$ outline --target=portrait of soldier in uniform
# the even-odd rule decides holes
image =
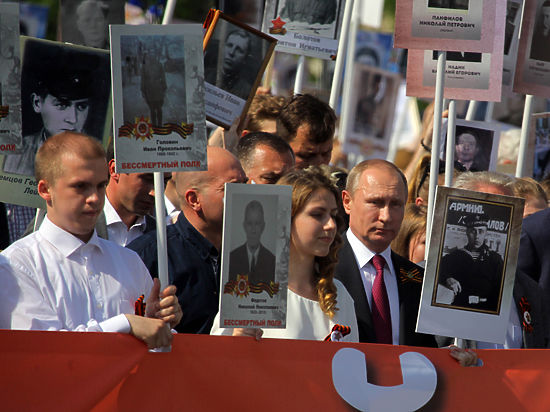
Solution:
[[[246,235],[246,242],[242,245],[231,251],[230,255],[229,272],[229,280],[236,280],[238,275],[248,276],[248,282],[252,284],[257,284],[260,282],[264,282],[268,284],[275,281],[275,257],[272,252],[265,247],[261,242],[261,238],[265,228],[264,211],[262,204],[256,200],[252,200],[246,205],[244,215],[243,228]]]
[[[497,311],[504,268],[503,259],[500,254],[490,249],[486,243],[488,218],[485,214],[472,214],[467,215],[464,219],[466,242],[465,247],[455,247],[447,254],[441,258],[439,269],[439,284],[445,288],[451,290],[454,295],[451,305],[463,308],[490,311]],[[435,301],[441,304],[439,292]]]
[[[83,52],[67,46],[42,41],[28,40],[25,45],[22,74],[22,100],[23,130],[22,149],[20,153],[5,156],[2,172],[30,176],[34,176],[34,157],[39,147],[50,137],[64,131],[70,131],[88,134],[102,140],[108,101],[110,85],[108,53],[103,52],[99,54]]]
[[[251,67],[260,56],[253,56],[252,50],[253,42],[252,35],[243,29],[238,27],[230,27],[224,42],[219,42],[218,45],[223,50],[213,50],[205,55],[205,65],[210,66],[210,70],[205,70],[205,81],[243,99],[247,100],[255,79],[255,73],[252,73]],[[219,55],[215,64],[212,58],[213,53]]]

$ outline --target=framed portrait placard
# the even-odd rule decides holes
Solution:
[[[504,44],[503,67],[503,76],[502,80],[503,88],[503,95],[508,96],[512,93],[512,90],[518,52],[519,36],[519,31],[521,23],[521,17],[523,4],[523,0],[507,0]]]
[[[21,88],[19,30],[19,3],[0,3],[0,82],[0,153],[14,153],[18,152],[22,149],[21,118]]]
[[[0,180],[0,201],[33,207],[42,207],[44,204],[37,191],[37,182],[34,176],[34,160],[37,150],[45,140],[54,135],[67,130],[87,134],[106,144],[110,134],[112,121],[110,101],[111,81],[109,70],[109,53],[104,50],[21,36],[21,52],[22,56],[21,75],[22,141],[22,148],[18,153],[6,155],[0,158],[1,165]]]
[[[360,153],[365,158],[385,157],[387,153],[393,125],[398,90],[401,83],[401,76],[397,73],[387,71],[363,64],[354,64],[353,83],[357,86],[353,88],[351,96],[351,113],[349,117],[351,124],[343,144],[343,151],[347,153]]]
[[[468,121],[460,119],[456,119],[455,124],[455,144],[454,161],[456,170],[474,171],[481,171],[496,170],[498,151],[500,136],[500,126],[496,123],[490,123],[478,121]],[[440,158],[444,163],[446,156],[447,134],[447,121],[445,121],[442,129],[443,137],[441,140],[441,151]]]
[[[495,19],[497,23],[494,41],[494,51],[490,53],[451,51],[447,51],[444,97],[448,99],[488,101],[501,101],[504,34],[505,9],[498,7]],[[409,50],[407,68],[407,95],[426,98],[433,98],[435,94],[435,87],[437,72],[437,61],[438,55],[436,51],[428,50]]]
[[[125,19],[124,0],[60,0],[60,13],[58,33],[58,38],[62,41],[96,48],[109,49],[109,24],[125,24]]]
[[[287,291],[291,219],[291,187],[279,185],[251,185],[226,183],[225,187],[224,206],[224,222],[222,246],[220,306],[220,328],[286,328]]]
[[[411,49],[421,49],[479,52],[491,53],[494,49],[493,41],[496,27],[495,13],[505,9],[505,0],[397,0],[396,4],[395,37],[395,47]]]
[[[534,161],[531,163],[526,161],[526,166],[523,174],[526,176],[532,175],[535,180],[540,181],[550,174],[550,112],[546,112],[544,113],[535,113],[531,115],[530,135],[528,144],[527,153],[533,156]],[[533,170],[528,170],[530,165]]]
[[[334,59],[337,53],[339,36],[341,31],[345,0],[266,0],[262,31],[275,37],[278,41],[276,51],[302,55],[324,59]]]
[[[420,332],[503,344],[509,320],[521,230],[524,199],[437,186],[436,200],[420,306],[416,331]]]
[[[234,121],[247,111],[258,86],[266,66],[275,48],[276,39],[267,35],[225,15],[218,10],[211,9],[204,23],[205,34],[203,43],[204,54],[205,98],[206,119],[214,123],[228,129]]]
[[[197,24],[180,25],[111,25],[111,64],[113,83],[114,126],[116,170],[120,173],[167,171],[191,171],[206,170],[206,130],[203,93],[202,28]]]
[[[549,98],[550,94],[550,25],[547,21],[550,17],[550,5],[544,0],[525,0],[524,10],[522,23],[514,82],[513,91],[517,93],[534,95]]]

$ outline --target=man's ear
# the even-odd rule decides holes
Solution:
[[[342,201],[346,214],[350,215],[351,204],[353,201],[351,194],[346,190],[343,190],[342,193]]]
[[[116,164],[114,159],[111,159],[108,164],[109,176],[111,180],[113,180],[118,183],[119,179],[119,175],[115,170],[115,166]]]
[[[198,193],[196,189],[190,188],[192,189],[189,189],[185,192],[184,197],[185,201],[190,208],[194,211],[198,213],[202,210],[201,202],[199,198]]]
[[[39,95],[35,93],[32,93],[31,96],[31,102],[33,109],[36,113],[41,113],[41,99]]]
[[[50,186],[48,182],[42,179],[38,182],[37,188],[38,192],[38,193],[46,202],[48,206],[52,205],[51,201],[52,195],[51,197]]]

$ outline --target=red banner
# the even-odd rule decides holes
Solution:
[[[0,331],[0,342],[2,409],[22,411],[31,410],[111,411],[222,410],[306,410],[353,411],[351,404],[364,410],[407,410],[415,402],[420,402],[423,411],[462,411],[483,410],[550,411],[550,350],[481,350],[477,352],[483,361],[483,367],[462,368],[442,349],[424,349],[400,346],[263,339],[260,343],[250,338],[185,335],[175,336],[171,353],[149,353],[142,343],[127,335],[102,333]]]

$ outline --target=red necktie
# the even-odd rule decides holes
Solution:
[[[379,255],[375,255],[372,259],[372,263],[376,270],[376,276],[373,284],[372,293],[372,307],[371,309],[375,332],[377,339],[377,343],[389,344],[393,344],[391,319],[389,301],[384,281],[384,272],[385,258]]]

